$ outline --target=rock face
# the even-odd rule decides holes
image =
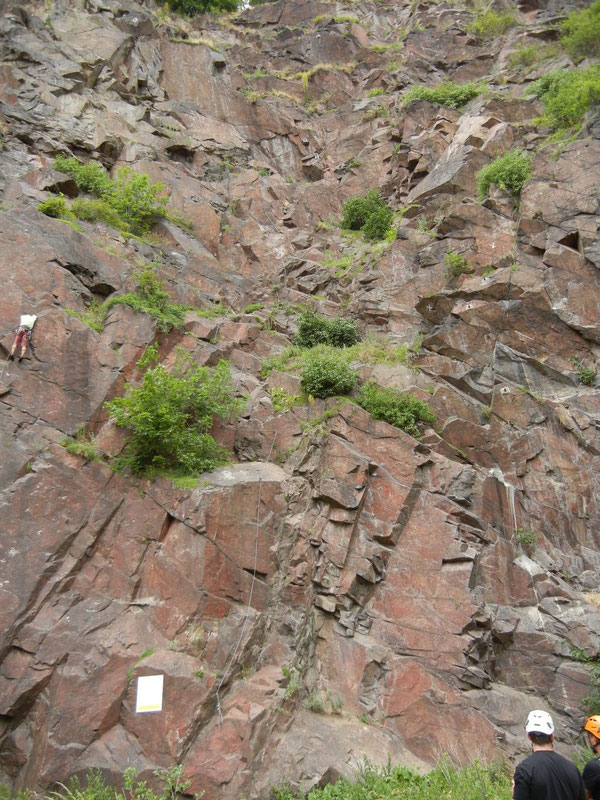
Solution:
[[[549,708],[558,723],[558,747],[567,753],[579,730],[591,679],[574,650],[593,658],[600,648],[599,582],[600,394],[577,378],[580,366],[595,369],[600,347],[599,230],[600,142],[593,114],[585,137],[569,142],[556,157],[532,123],[541,108],[524,94],[531,75],[508,59],[519,43],[554,37],[554,4],[524,5],[516,27],[487,45],[464,33],[473,13],[454,3],[351,5],[352,22],[328,2],[280,0],[227,17],[181,20],[133,0],[3,3],[0,21],[0,266],[4,356],[21,312],[39,315],[26,361],[1,366],[0,779],[40,790],[97,766],[115,783],[129,764],[150,779],[154,769],[179,763],[204,800],[262,797],[281,780],[303,789],[351,771],[364,758],[428,766],[444,751],[457,761],[522,754],[522,722],[533,707]],[[232,451],[232,464],[204,475],[193,489],[115,474],[107,462],[123,448],[124,435],[107,417],[103,405],[139,377],[134,364],[153,340],[168,367],[181,346],[201,365],[230,359],[236,391],[247,399],[240,419],[215,425],[214,435]],[[414,346],[408,363],[383,364],[365,355],[357,365],[363,378],[411,392],[430,403],[438,421],[418,440],[347,402],[319,400],[279,411],[278,395],[300,395],[299,375],[275,370],[265,379],[263,362],[291,345],[302,305],[356,318],[364,336]],[[76,196],[74,181],[51,168],[57,153],[101,160],[111,171],[126,164],[164,184],[171,208],[192,221],[192,234],[164,219],[146,240],[127,239],[101,223],[82,222],[80,231],[37,210],[50,191]],[[100,331],[82,322],[87,307],[131,289],[136,270],[155,262],[174,300],[192,307],[182,331],[159,332],[152,317],[113,305]],[[346,237],[333,224],[345,199],[379,188],[394,209],[407,208],[396,241],[377,247]],[[538,151],[518,208],[499,188],[476,204],[476,171],[515,145]],[[402,105],[404,86],[483,79],[495,90],[454,111],[422,100]],[[164,674],[163,712],[135,714],[136,678]],[[105,456],[99,463],[68,454],[60,442],[83,426]],[[446,277],[446,252],[462,253],[469,267],[460,277]]]

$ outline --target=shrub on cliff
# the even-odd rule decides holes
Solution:
[[[600,57],[600,0],[596,0],[589,7],[570,13],[562,26],[562,34],[561,43],[575,62],[587,57]]]
[[[115,180],[111,178],[99,162],[93,161],[84,164],[73,158],[65,158],[59,155],[55,160],[54,166],[57,170],[70,175],[80,191],[92,194],[103,202],[95,205],[81,200],[71,208],[75,214],[79,208],[83,219],[101,220],[120,230],[140,235],[148,231],[152,223],[165,216],[167,209],[167,198],[163,195],[164,187],[162,183],[151,184],[148,175],[134,172],[127,166],[118,170]]]
[[[523,184],[531,175],[531,156],[518,149],[509,151],[481,169],[476,175],[479,199],[482,200],[486,198],[492,184],[508,191],[517,199],[520,194]]]
[[[171,303],[171,298],[166,290],[162,281],[157,277],[154,267],[150,266],[135,274],[136,282],[136,291],[110,298],[104,303],[105,313],[113,306],[117,304],[126,305],[139,313],[145,313],[157,319],[157,327],[161,332],[166,333],[173,328],[182,328],[186,312],[188,308],[184,305]]]
[[[362,197],[351,198],[344,203],[341,227],[347,230],[361,230],[367,239],[374,240],[380,240],[384,239],[393,219],[393,212],[381,198],[379,192],[375,190],[370,190]]]
[[[478,83],[470,82],[462,84],[458,84],[452,81],[446,81],[435,87],[416,86],[411,87],[404,95],[404,104],[416,99],[422,99],[445,106],[456,109],[460,108],[472,99],[482,93],[485,87]]]
[[[156,362],[158,357],[157,345],[152,345],[138,364],[145,372],[140,386],[126,385],[125,395],[106,403],[106,409],[118,426],[128,428],[132,433],[118,466],[130,468],[134,474],[150,474],[154,471],[174,470],[188,474],[200,474],[228,461],[227,451],[215,441],[209,432],[214,418],[228,418],[240,409],[241,401],[235,399],[228,362],[222,361],[213,369],[197,365],[185,352],[180,354],[171,372]]]
[[[515,11],[509,9],[502,11],[496,11],[491,9],[482,13],[478,14],[475,20],[467,26],[467,30],[471,33],[475,34],[480,40],[490,40],[502,34],[516,23]]]
[[[172,12],[188,16],[194,16],[211,11],[221,11],[232,12],[237,10],[240,4],[237,0],[169,0],[168,4],[169,8]]]
[[[301,379],[301,388],[308,395],[320,398],[324,398],[347,394],[355,387],[358,377],[356,371],[344,360],[337,358],[335,354],[324,352],[312,355],[307,361],[303,369]]]
[[[371,382],[367,382],[360,389],[357,396],[357,400],[360,406],[376,419],[384,421],[403,430],[416,438],[421,439],[421,433],[418,426],[419,421],[429,424],[435,423],[435,416],[428,404],[420,400],[409,393],[401,393],[392,388],[383,388]]]
[[[600,65],[596,64],[583,69],[565,69],[553,70],[531,84],[528,93],[537,96],[541,101],[544,107],[545,115],[537,120],[538,124],[546,125],[559,136],[581,126],[584,116],[593,104],[600,102]]]
[[[329,319],[312,311],[307,311],[300,316],[298,333],[296,339],[298,346],[306,348],[311,348],[321,344],[328,344],[334,347],[350,347],[358,342],[360,338],[357,323],[350,319],[343,317],[336,317]]]

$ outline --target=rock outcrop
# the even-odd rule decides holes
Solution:
[[[600,199],[600,138],[593,114],[586,135],[554,151],[533,123],[541,107],[524,93],[531,75],[508,61],[516,45],[555,38],[556,11],[550,3],[521,8],[517,25],[491,43],[481,43],[466,30],[473,13],[455,3],[335,4],[313,0],[269,3],[229,16],[181,20],[135,0],[3,3],[0,21],[0,253],[2,352],[7,355],[20,312],[38,314],[32,349],[23,364],[7,362],[1,369],[0,779],[39,790],[98,766],[112,782],[131,764],[147,779],[157,767],[181,763],[194,791],[211,800],[260,797],[282,779],[303,788],[351,770],[365,757],[427,766],[444,752],[459,761],[520,752],[524,717],[532,707],[548,707],[558,720],[559,747],[567,751],[579,729],[590,684],[587,667],[573,653],[595,657],[600,647],[599,581],[600,393],[578,380],[578,364],[595,369],[600,347]],[[203,475],[194,489],[115,474],[107,460],[123,448],[123,433],[108,418],[103,404],[121,393],[145,347],[156,340],[168,366],[181,346],[201,365],[230,359],[236,391],[247,399],[238,420],[215,424],[214,435],[232,451],[232,464]],[[349,402],[319,400],[279,411],[274,390],[299,395],[299,376],[261,366],[292,343],[299,307],[356,318],[364,335],[411,348],[407,363],[357,362],[362,378],[410,391],[430,403],[438,422],[418,440]],[[164,184],[171,208],[192,222],[192,233],[165,219],[144,239],[128,238],[101,223],[80,222],[80,231],[37,210],[49,192],[77,195],[75,182],[52,168],[56,154],[98,159],[112,172],[124,164]],[[154,262],[175,301],[190,306],[183,331],[160,332],[151,316],[113,305],[100,332],[81,321],[85,309],[131,288],[134,272]],[[396,240],[377,246],[344,236],[333,223],[346,199],[379,188],[395,210],[406,209]],[[516,144],[536,154],[518,206],[499,188],[477,204],[476,172]],[[491,89],[456,111],[422,100],[403,105],[404,87],[443,79],[485,81]],[[165,675],[162,713],[135,715],[136,677]],[[86,463],[60,443],[83,426],[107,458]],[[470,268],[449,279],[443,257],[460,252]]]

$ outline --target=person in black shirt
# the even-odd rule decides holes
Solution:
[[[550,714],[541,710],[536,710],[529,713],[526,725],[526,731],[531,744],[532,754],[516,766],[513,782],[513,800],[586,800],[586,794],[582,778],[576,766],[553,750],[554,732],[554,725]]]
[[[594,714],[585,721],[584,729],[587,733],[588,743],[595,755],[585,766],[583,772],[583,779],[588,800],[600,800],[600,716]]]

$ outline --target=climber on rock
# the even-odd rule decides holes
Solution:
[[[588,744],[594,753],[594,757],[585,765],[583,772],[583,779],[588,800],[600,800],[600,715],[593,715],[587,719],[584,725],[584,730],[587,734]]]
[[[586,794],[582,777],[574,763],[555,752],[553,748],[554,736],[554,725],[551,715],[543,710],[530,711],[526,724],[526,732],[530,743],[532,754],[517,765],[514,774],[512,800],[586,800]]]
[[[33,327],[37,318],[35,315],[21,315],[19,325],[15,330],[15,338],[9,355],[8,360],[13,361],[17,349],[20,345],[21,351],[17,361],[21,362],[26,354],[27,346],[31,339]]]

